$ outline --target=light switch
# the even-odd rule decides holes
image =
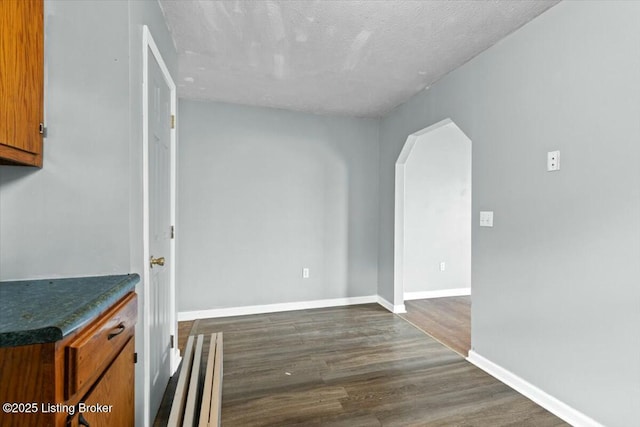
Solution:
[[[480,214],[480,226],[483,227],[493,227],[493,211],[481,211]]]
[[[560,170],[560,151],[553,151],[547,153],[547,171],[556,171]]]

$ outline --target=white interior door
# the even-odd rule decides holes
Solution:
[[[149,51],[148,70],[148,111],[149,207],[149,287],[148,302],[150,311],[148,330],[150,337],[149,355],[150,369],[150,413],[152,417],[157,412],[170,377],[171,327],[171,267],[173,263],[171,247],[172,231],[171,170],[172,159],[171,140],[171,90],[155,57]]]

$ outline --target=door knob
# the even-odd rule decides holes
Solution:
[[[150,258],[150,268],[153,268],[154,265],[157,265],[164,266],[165,262],[165,258],[164,257],[154,258],[152,255]]]

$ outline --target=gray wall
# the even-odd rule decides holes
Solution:
[[[176,54],[157,1],[45,1],[45,120],[49,133],[44,142],[44,166],[41,170],[22,167],[0,166],[0,280],[138,273],[145,267],[142,258],[141,142],[142,52],[142,24],[148,24],[170,70],[175,76],[177,68]],[[143,351],[144,330],[139,316],[136,342],[139,359],[136,370],[136,425],[143,425]],[[145,299],[142,286],[138,286],[140,317]]]
[[[405,164],[404,244],[403,269],[404,293],[432,291],[470,287],[471,267],[471,143],[455,126],[449,125],[433,130],[418,138]],[[440,272],[440,262],[445,262],[445,270]]]
[[[376,120],[322,116],[271,109],[181,100],[179,133],[177,254],[178,310],[185,311],[372,295],[376,294],[377,272],[378,187],[378,124]],[[310,268],[310,279],[302,279],[302,267]]]
[[[393,296],[393,167],[408,134],[449,116],[473,140],[472,349],[607,426],[635,425],[640,418],[640,346],[638,327],[640,323],[640,148],[640,41],[640,2],[562,2],[394,111],[381,124],[381,163],[380,202],[381,208],[379,293],[386,297]],[[561,150],[561,171],[546,173],[546,151]],[[478,228],[478,211],[495,210],[494,228]]]
[[[46,1],[45,6],[45,120],[49,134],[44,143],[44,168],[40,170],[32,168],[0,166],[0,280],[123,273],[129,271],[129,105],[128,10],[126,2],[106,2]]]

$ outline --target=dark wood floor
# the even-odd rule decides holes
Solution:
[[[193,325],[196,321],[183,321],[178,323],[178,348],[180,351],[180,355],[184,355],[186,344],[191,331]]]
[[[407,322],[374,304],[227,318],[198,320],[193,325],[191,334],[224,331],[224,372],[222,422],[223,427],[242,426],[486,426],[558,426],[566,424],[540,407],[469,363],[458,354],[445,347]],[[158,426],[167,424],[169,398],[155,421]]]
[[[470,318],[471,296],[460,296],[458,297],[451,297],[404,301],[407,312],[400,316],[445,345],[466,358],[471,347],[471,323]]]

